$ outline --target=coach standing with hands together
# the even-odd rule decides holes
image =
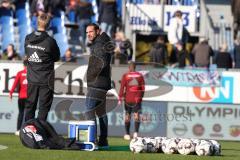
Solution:
[[[50,21],[50,17],[45,14],[39,16],[37,21],[38,25],[38,30],[33,32],[26,36],[25,41],[25,51],[27,58],[27,74],[28,86],[27,93],[28,97],[26,103],[26,110],[25,121],[35,118],[35,113],[37,106],[38,100],[39,98],[39,110],[37,118],[44,121],[47,119],[48,113],[51,107],[53,99],[54,87],[54,62],[58,61],[60,56],[60,51],[55,39],[49,36],[46,30],[48,26]]]

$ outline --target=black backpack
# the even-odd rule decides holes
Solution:
[[[20,139],[23,145],[29,148],[36,149],[80,149],[79,145],[75,144],[75,139],[66,139],[61,136],[60,137],[50,123],[37,119],[32,119],[24,123],[20,130]]]

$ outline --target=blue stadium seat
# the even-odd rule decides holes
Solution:
[[[180,0],[173,0],[172,3],[172,5],[180,5],[182,3],[178,1]]]
[[[60,11],[57,11],[55,12],[56,16],[54,16],[51,20],[50,24],[50,28],[53,32],[53,34],[62,33],[66,33],[65,27],[64,24],[64,16],[65,18],[64,12]]]
[[[16,17],[18,21],[18,25],[20,25],[30,23],[29,14],[29,7],[28,3],[18,3],[16,7]]]
[[[13,27],[8,26],[10,27],[7,29],[3,29],[2,32],[2,50],[5,50],[9,44],[14,44],[14,38]]]
[[[53,32],[53,34],[60,33],[62,32],[63,28],[64,27],[62,23],[63,23],[60,17],[53,17],[50,23],[50,28]]]
[[[60,48],[61,56],[63,56],[65,52],[68,48],[68,45],[67,38],[66,34],[60,33],[55,33],[57,34],[53,34],[55,35],[53,36],[55,40],[56,40],[59,47]]]
[[[36,16],[32,16],[31,21],[31,26],[35,31],[37,28],[37,17]]]
[[[24,2],[22,3],[18,3],[16,6],[16,19],[18,20],[17,27],[18,25],[19,41],[20,47],[19,51],[20,55],[24,55],[25,53],[24,47],[24,43],[26,35],[30,33],[31,31],[31,25],[29,9],[29,4]]]
[[[122,0],[118,0],[116,1],[117,3],[117,12],[119,17],[123,16],[122,15]]]
[[[1,8],[0,9],[0,17],[1,33],[1,37],[2,45],[1,47],[2,51],[5,50],[10,43],[14,44],[14,40],[13,23],[13,11],[11,9]]]
[[[50,25],[50,29],[53,31],[53,35],[56,40],[59,47],[60,48],[61,56],[63,56],[68,47],[68,43],[67,39],[66,30],[64,24],[64,19],[65,17],[64,12],[58,10],[54,12],[54,16],[51,21]]]
[[[144,0],[130,0],[131,3],[142,4],[144,3]]]
[[[20,41],[25,39],[26,35],[30,33],[31,31],[31,29],[30,28],[25,26],[26,25],[20,25],[19,27],[18,25],[19,33],[19,39]]]
[[[75,12],[76,11],[72,10],[68,13],[68,19],[70,23],[76,23],[75,20],[76,17]]]

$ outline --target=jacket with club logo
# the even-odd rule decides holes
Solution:
[[[27,65],[27,79],[29,84],[42,85],[47,85],[52,88],[53,88],[54,84],[54,62],[58,61],[60,56],[60,51],[55,39],[54,39],[47,34],[47,32],[43,31],[35,31],[26,36],[25,41],[25,53],[27,57],[28,62]]]

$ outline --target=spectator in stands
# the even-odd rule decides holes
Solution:
[[[87,25],[91,23],[91,18],[94,14],[92,6],[92,4],[86,0],[78,0],[76,11],[77,22],[78,22],[80,32],[81,36],[81,41],[80,41],[82,44],[82,48],[83,52],[86,52],[86,31],[85,33]]]
[[[128,61],[132,59],[133,49],[132,50],[132,45],[130,41],[131,40],[126,39],[126,38],[123,32],[121,31],[120,31],[115,34],[115,44],[116,46],[114,51],[115,55],[115,59],[119,59],[120,60],[120,64],[127,64]]]
[[[103,32],[106,32],[109,36],[114,37],[112,35],[113,28],[116,24],[117,20],[117,7],[116,0],[102,0],[101,2],[100,0],[99,13],[99,18],[98,22],[100,23],[100,26]]]
[[[186,42],[187,43],[189,35],[189,34],[185,27],[183,25],[182,14],[183,13],[179,10],[175,12],[174,16],[175,17],[170,20],[170,24],[168,34],[168,40],[170,44],[174,45],[178,43],[179,42],[184,44],[184,46]]]
[[[236,39],[238,34],[238,32],[240,29],[240,8],[239,10],[240,6],[240,1],[238,0],[232,0],[231,4],[231,8],[233,16],[233,22],[234,20],[233,24],[234,34],[234,39]]]
[[[208,43],[208,39],[204,37],[202,37],[201,39],[200,37],[200,42],[194,46],[193,51],[192,49],[192,54],[194,58],[194,63],[196,67],[206,67],[208,68],[212,61],[212,57],[214,56],[214,53],[211,47]]]
[[[22,58],[18,55],[20,54],[17,54],[14,48],[14,45],[13,44],[9,44],[7,47],[7,48],[2,55],[2,60],[19,60]]]
[[[60,14],[58,14],[62,11],[65,12],[66,10],[66,4],[65,0],[50,0],[49,3],[49,12],[51,15],[52,16],[60,16]]]
[[[174,13],[174,16],[170,21],[169,29],[168,34],[168,40],[172,47],[170,58],[170,62],[172,63],[176,63],[177,59],[176,50],[176,44],[179,43],[183,44],[185,49],[185,44],[186,44],[188,40],[189,34],[186,28],[183,25],[182,14],[183,13],[179,10]]]
[[[233,64],[232,58],[229,52],[228,51],[228,47],[226,43],[224,43],[220,48],[220,50],[216,56],[215,62],[217,66],[217,68],[225,68],[227,69],[232,68],[232,62]]]
[[[1,9],[2,8],[9,9],[13,9],[14,7],[11,1],[12,0],[2,0],[0,4]]]
[[[76,58],[72,55],[72,50],[71,52],[70,48],[68,48],[65,53],[63,57],[61,59],[62,62],[76,62]]]
[[[13,17],[14,6],[11,2],[10,0],[2,0],[0,3],[0,16],[8,16]],[[0,25],[3,25],[4,21],[5,20],[1,20],[0,23]],[[6,25],[5,23],[4,25]]]
[[[183,44],[179,42],[179,43],[176,44],[176,53],[178,65],[179,68],[183,68],[187,66],[192,66],[193,62],[193,60],[191,56],[192,55],[188,53],[184,47],[184,45]]]
[[[234,49],[234,68],[240,68],[240,37],[239,37],[235,40]]]
[[[49,7],[49,0],[32,0],[28,3],[30,3],[30,7],[31,19],[31,24],[34,30],[38,29],[37,28],[37,17],[45,13],[46,13],[50,16],[51,15]]]
[[[133,136],[133,138],[137,137],[138,135],[140,124],[140,119],[141,107],[142,99],[144,95],[145,88],[145,84],[143,75],[135,70],[136,66],[134,62],[129,63],[129,72],[124,74],[122,77],[121,83],[121,87],[119,93],[119,102],[117,103],[121,104],[123,100],[124,101],[125,107],[125,128],[126,134],[124,135],[124,139],[126,140],[130,140],[130,130],[131,114],[134,113],[135,129]]]
[[[17,132],[16,130],[15,135],[19,135],[19,131],[21,127],[24,120],[24,115],[25,105],[27,97],[27,78],[26,80],[27,68],[26,70],[27,61],[25,60],[23,61],[24,65],[24,69],[18,72],[16,76],[12,87],[9,93],[9,97],[11,101],[12,99],[12,95],[14,91],[18,86],[18,107],[19,113],[18,111],[17,126]]]
[[[164,39],[164,36],[160,36],[156,39],[158,40],[153,44],[151,49],[149,53],[150,58],[150,62],[156,63],[159,67],[159,65],[161,66],[165,66],[167,63],[168,54]]]
[[[68,17],[68,21],[69,19],[70,23],[75,23],[76,21],[76,14],[77,0],[69,0],[66,8],[66,14]]]
[[[36,17],[44,13],[49,13],[50,15],[49,10],[49,0],[32,0],[30,3],[30,10],[31,16],[36,16]]]

